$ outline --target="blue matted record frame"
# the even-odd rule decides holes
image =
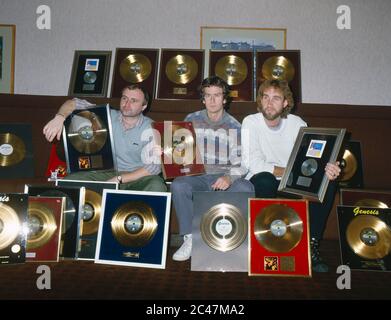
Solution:
[[[171,193],[165,192],[131,191],[123,190],[104,190],[102,200],[102,212],[99,227],[97,244],[95,256],[95,263],[152,268],[165,269],[166,261],[171,199]],[[125,244],[120,242],[117,237],[119,236],[117,231],[112,230],[119,213],[127,211],[121,211],[121,208],[130,204],[139,204],[141,203],[150,209],[155,219],[155,233],[143,245],[135,244]],[[146,216],[141,217],[142,223],[138,224],[141,230],[132,233],[128,232],[121,232],[122,241],[127,241],[135,236],[142,238],[143,232],[151,223],[147,221]],[[121,221],[120,225],[124,226],[133,217],[141,218],[136,209],[129,208],[127,212]]]

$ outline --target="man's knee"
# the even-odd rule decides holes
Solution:
[[[191,193],[192,191],[191,185],[186,181],[188,179],[184,179],[187,177],[179,177],[174,179],[170,187],[171,192],[174,194],[182,193],[180,194],[187,193]]]
[[[150,178],[144,189],[146,191],[150,191],[165,192],[167,191],[167,187],[164,181],[161,177],[157,176],[154,176]]]

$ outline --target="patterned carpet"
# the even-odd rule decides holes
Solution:
[[[175,248],[169,248],[166,270],[96,264],[89,261],[64,261],[49,264],[51,272],[51,290],[39,290],[35,284],[40,274],[36,273],[37,268],[41,263],[28,263],[20,265],[0,266],[0,300],[7,300],[32,299],[36,300],[49,299],[97,299],[101,300],[111,299],[120,300],[124,299],[141,300],[225,300],[304,299],[331,299],[335,300],[346,299],[391,299],[391,274],[387,272],[376,272],[352,271],[351,284],[351,290],[339,290],[336,284],[338,276],[336,269],[339,264],[339,246],[337,241],[325,241],[321,249],[324,257],[329,263],[332,271],[326,274],[313,274],[312,278],[249,277],[246,273],[196,272],[190,271],[190,262],[174,262],[171,258]]]

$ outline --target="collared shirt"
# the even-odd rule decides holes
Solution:
[[[153,120],[141,114],[136,124],[130,128],[127,128],[123,120],[123,116],[119,110],[111,109],[110,112],[113,138],[117,163],[117,170],[120,172],[131,172],[141,168],[143,168],[153,175],[157,175],[161,172],[160,157],[154,156],[152,151],[154,143],[151,124]],[[74,98],[77,110],[87,109],[96,106],[85,100]]]

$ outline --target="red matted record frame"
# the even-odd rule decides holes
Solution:
[[[228,51],[210,50],[209,55],[209,76],[216,75],[225,80],[230,87],[230,95],[233,101],[254,101],[253,89],[254,87],[254,64],[253,51]]]
[[[180,121],[165,121],[163,122],[156,122],[152,123],[153,128],[159,132],[160,136],[155,138],[158,145],[162,146],[163,152],[161,158],[163,175],[165,179],[172,179],[179,176],[187,176],[204,174],[205,170],[202,158],[196,144],[196,136],[192,122]],[[191,161],[186,161],[187,155],[190,155]]]
[[[115,62],[112,80],[111,95],[112,98],[121,98],[123,88],[130,85],[137,84],[144,88],[149,94],[151,99],[155,97],[155,85],[157,77],[157,66],[159,54],[159,49],[126,48],[116,48],[116,53]],[[127,65],[129,69],[125,68]]]
[[[57,178],[61,178],[66,176],[67,174],[67,166],[65,160],[65,156],[64,151],[63,142],[58,141],[56,142],[51,144],[51,149],[48,164],[47,169],[45,173],[45,176],[49,178],[49,180],[55,181]],[[60,158],[63,157],[63,159]]]
[[[309,239],[308,200],[266,199],[249,199],[249,262],[249,276],[285,276],[312,277]],[[291,212],[293,211],[298,219],[294,222],[286,218],[272,220],[268,219],[263,221],[271,221],[267,226],[267,232],[271,235],[269,243],[271,247],[275,246],[276,241],[273,241],[273,237],[277,240],[289,241],[292,234],[292,228],[302,225],[302,230],[300,238],[296,245],[289,249],[289,251],[283,252],[280,250],[269,250],[257,239],[255,231],[259,234],[261,233],[256,227],[257,217],[266,213],[264,209],[270,209],[272,205],[279,205],[285,206]],[[275,227],[281,227],[280,221],[284,222],[286,226],[286,232],[279,236],[274,236],[271,230],[276,230]],[[290,226],[290,222],[295,224]]]
[[[188,50],[190,49],[161,49],[160,65],[159,70],[159,77],[157,95],[157,99],[193,99],[200,100],[200,95],[198,89],[203,79],[204,63],[204,50],[200,49]],[[183,83],[180,79],[187,79],[189,82]],[[177,82],[172,81],[172,79],[177,80]],[[176,61],[178,62],[177,64],[173,63]]]
[[[65,197],[51,197],[29,196],[28,217],[28,225],[29,231],[27,239],[26,256],[26,261],[33,262],[41,261],[52,262],[59,262],[60,241],[62,225],[62,218],[65,206]],[[32,230],[31,221],[35,221],[42,225],[42,230],[31,235]]]

